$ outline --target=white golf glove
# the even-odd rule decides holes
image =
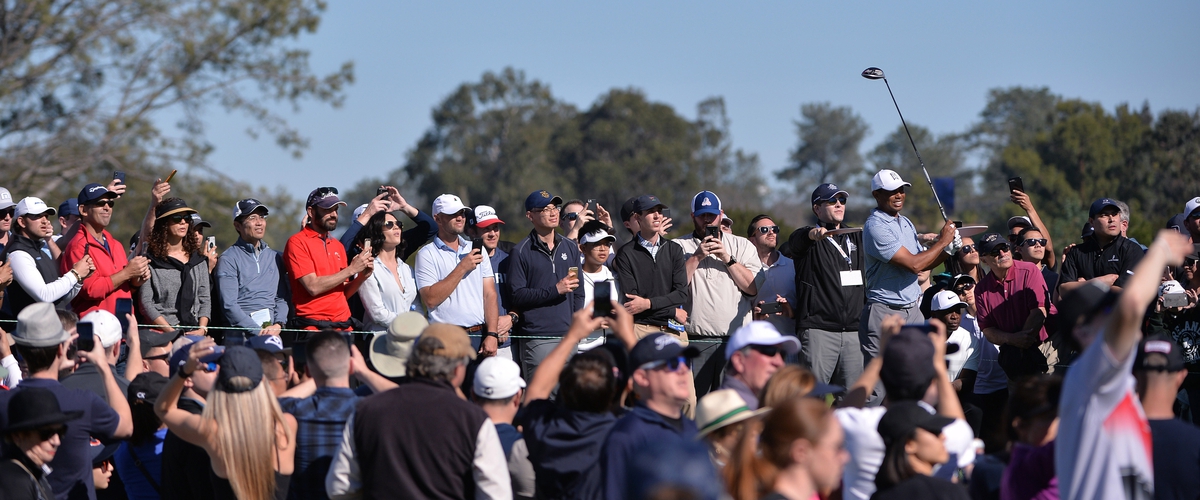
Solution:
[[[955,229],[954,237],[951,243],[944,250],[948,255],[953,256],[961,249],[963,245],[961,236],[958,229]]]

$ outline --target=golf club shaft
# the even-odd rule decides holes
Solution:
[[[944,221],[949,220],[942,204],[922,159],[904,119],[894,95],[891,90],[886,78],[883,78],[898,114],[902,120],[902,124],[913,148],[925,177],[933,192],[934,197]]]

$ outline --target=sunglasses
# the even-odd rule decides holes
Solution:
[[[973,244],[969,244],[967,245],[963,245],[960,250],[959,254],[968,254],[976,252],[976,246]]]
[[[779,234],[780,230],[779,225],[773,225],[771,226],[762,226],[757,228],[757,232],[764,235],[770,233]]]
[[[747,346],[752,350],[757,352],[767,357],[775,357],[781,353],[781,348],[777,345],[752,345]]]
[[[115,200],[109,199],[105,199],[103,200],[88,204],[88,206],[97,207],[101,207],[106,206],[111,208],[115,206]]]
[[[1000,246],[988,253],[989,256],[994,257],[999,257],[1003,253],[1011,251],[1007,246]]]
[[[47,441],[57,434],[60,438],[64,437],[68,430],[67,426],[64,425],[60,427],[38,429],[38,433],[41,441]]]
[[[560,210],[560,208],[556,206],[552,205],[547,205],[547,206],[540,208],[531,209],[530,211],[535,213],[552,212],[556,212]]]
[[[573,221],[577,220],[579,215],[578,212],[577,212],[566,213],[565,218],[566,220]]]
[[[1187,267],[1195,267],[1198,261],[1197,259],[1186,258],[1183,264]]]
[[[958,294],[962,294],[973,289],[975,287],[975,283],[968,283],[955,288],[955,292]]]
[[[1035,239],[1032,238],[1023,240],[1020,245],[1027,247],[1042,246],[1044,247],[1047,243],[1047,239],[1042,238],[1040,239]]]
[[[403,224],[398,221],[384,221],[383,224],[384,229],[388,229],[388,230],[396,228],[403,229]]]
[[[825,200],[824,203],[828,205],[835,205],[839,204],[843,206],[847,204],[847,197],[839,196],[829,200]]]
[[[0,218],[8,218],[13,216],[15,212],[15,208],[8,208],[6,209],[0,210]]]
[[[1196,211],[1198,212],[1194,212],[1187,217],[1191,219],[1192,220],[1200,220],[1200,211]]]
[[[317,189],[316,193],[318,197],[324,197],[330,195],[337,195],[340,193],[336,187],[321,187]]]
[[[27,218],[26,219],[30,221],[34,221],[41,220],[47,217],[48,214],[45,212],[38,214],[27,214],[23,216]]]
[[[191,219],[190,215],[179,214],[175,214],[168,217],[167,220],[169,224],[178,224],[186,221],[190,223]]]
[[[146,361],[157,360],[168,360],[170,356],[169,352],[164,354],[152,356],[146,356],[141,359]]]
[[[677,371],[682,367],[688,367],[688,358],[679,355],[678,357],[670,359],[651,362],[643,365],[643,368],[647,370],[658,370],[665,367],[666,371],[673,372]]]

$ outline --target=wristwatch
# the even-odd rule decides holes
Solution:
[[[737,263],[736,259],[732,257],[731,257],[729,261],[724,264],[728,267],[729,267]]]

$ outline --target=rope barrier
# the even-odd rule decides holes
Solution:
[[[514,335],[510,335],[508,339],[553,340],[562,338],[562,336]],[[229,330],[245,332],[254,330],[248,328],[229,326],[208,326],[206,330]],[[384,330],[375,331],[357,330],[341,330],[341,332],[364,336],[373,335],[386,332]],[[724,343],[726,340],[720,340],[700,338],[689,338],[688,343]],[[313,333],[315,330],[282,328],[278,332],[307,333]],[[200,326],[180,325],[172,325],[177,330],[190,331],[200,329]],[[137,324],[138,328],[159,329],[163,325],[153,324]],[[0,323],[15,325],[16,320],[0,319]],[[482,334],[468,334],[469,337],[482,337]]]

